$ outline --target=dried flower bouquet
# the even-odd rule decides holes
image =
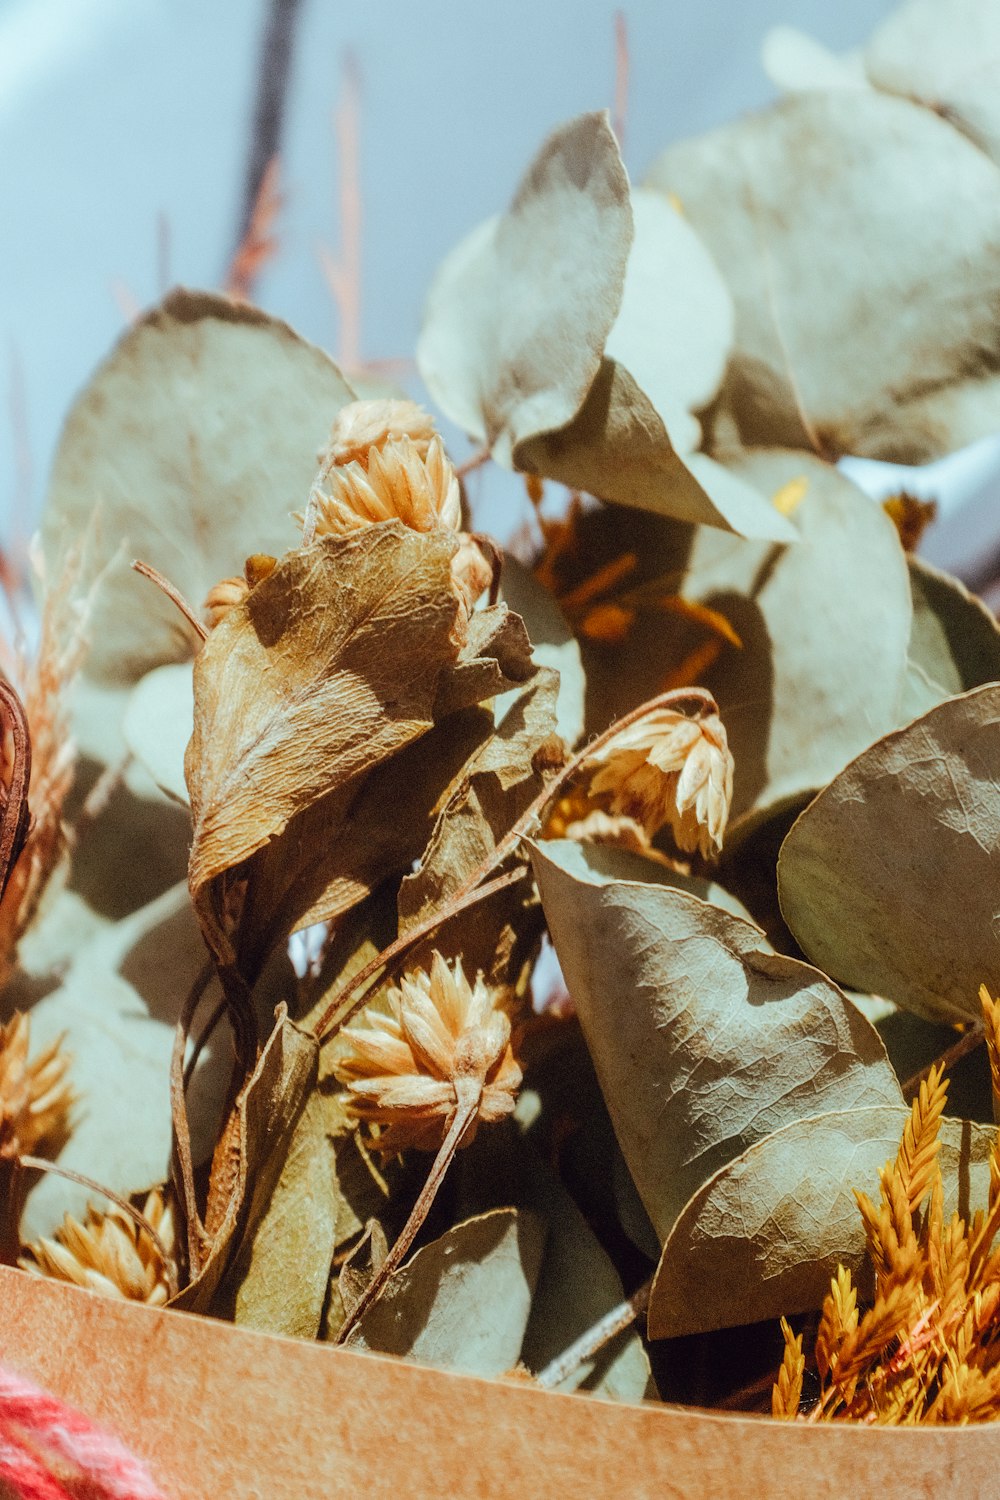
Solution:
[[[545,141],[509,208],[453,250],[432,285],[417,361],[435,403],[478,447],[459,472],[428,412],[390,388],[362,400],[330,359],[277,320],[231,297],[177,290],[128,331],[72,408],[57,455],[38,553],[39,645],[7,652],[2,693],[0,1144],[5,1262],[112,1297],[562,1390],[760,1411],[804,1422],[970,1423],[1000,1416],[1000,1224],[997,870],[1000,859],[1000,628],[980,601],[912,553],[929,512],[902,495],[879,507],[835,466],[847,454],[920,462],[1000,429],[1000,353],[992,332],[1000,287],[1000,116],[993,101],[926,75],[929,34],[976,9],[914,2],[885,23],[858,68],[785,35],[769,56],[793,92],[756,118],[670,149],[635,190],[604,114],[575,119]],[[474,525],[474,468],[489,461],[524,475],[522,509],[503,548]]]

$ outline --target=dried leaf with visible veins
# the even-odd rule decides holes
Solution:
[[[240,898],[226,877],[282,833],[292,819],[319,799],[346,787],[432,727],[434,701],[443,668],[456,660],[458,603],[450,584],[450,560],[456,543],[448,534],[418,535],[392,523],[343,538],[325,538],[290,554],[212,633],[196,663],[194,731],[184,763],[195,824],[188,881],[210,946],[221,963],[232,964]]]

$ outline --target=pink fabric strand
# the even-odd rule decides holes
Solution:
[[[69,1500],[85,1479],[95,1500],[167,1500],[162,1491],[154,1483],[145,1465],[131,1454],[118,1439],[83,1415],[4,1366],[0,1366],[0,1500]]]

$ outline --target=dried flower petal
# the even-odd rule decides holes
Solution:
[[[367,469],[370,450],[381,450],[389,443],[406,437],[424,458],[435,435],[432,417],[412,400],[357,400],[340,408],[333,422],[327,447],[320,455],[320,466],[343,466],[357,461]]]
[[[67,1214],[53,1239],[45,1237],[25,1247],[26,1254],[18,1260],[21,1268],[34,1274],[66,1281],[104,1295],[142,1302],[154,1306],[164,1305],[170,1293],[176,1246],[173,1210],[159,1190],[150,1192],[141,1212],[156,1233],[170,1263],[169,1267],[154,1239],[117,1205],[105,1212],[89,1206],[84,1224]]]
[[[378,1147],[386,1156],[410,1147],[434,1152],[441,1146],[458,1104],[456,1082],[472,1078],[481,1085],[478,1113],[462,1144],[472,1141],[479,1123],[499,1120],[512,1112],[522,1075],[510,1046],[511,1023],[501,1004],[501,993],[487,985],[480,973],[471,987],[457,958],[452,967],[435,951],[430,971],[409,972],[386,995],[386,1010],[370,1010],[363,1025],[343,1031],[335,1072],[348,1091],[348,1108],[357,1119],[379,1125]]]
[[[214,585],[205,598],[203,605],[205,621],[210,629],[214,629],[229,612],[232,608],[242,603],[249,593],[249,584],[244,576],[232,576]]]
[[[0,1158],[11,1159],[21,1155],[54,1156],[69,1137],[69,1114],[76,1097],[66,1078],[71,1059],[62,1050],[62,1038],[57,1039],[32,1060],[28,1060],[30,1044],[30,1022],[27,1015],[16,1011],[9,1023],[0,1027]]]
[[[425,448],[404,435],[369,451],[366,463],[358,461],[326,469],[311,493],[304,527],[312,536],[343,535],[370,524],[396,519],[418,531],[429,531],[439,527],[459,531],[461,524],[461,501],[457,476],[444,451],[440,437],[434,436]]]
[[[714,703],[710,711],[694,718],[670,708],[659,708],[621,731],[589,759],[586,767],[593,772],[589,787],[591,795],[608,794],[610,813],[637,821],[651,839],[663,825],[670,823],[678,848],[692,853],[697,848],[706,858],[721,851],[733,788],[733,764],[725,730]]]

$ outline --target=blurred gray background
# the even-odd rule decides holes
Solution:
[[[174,283],[218,287],[238,239],[267,27],[294,22],[281,145],[280,251],[257,283],[256,300],[338,356],[410,362],[429,280],[445,252],[473,224],[503,206],[538,144],[555,124],[583,110],[614,105],[616,84],[615,7],[604,0],[508,0],[494,5],[458,0],[374,0],[352,5],[316,0],[0,0],[0,527],[23,537],[33,526],[62,417],[75,392],[133,315]],[[767,102],[774,93],[759,61],[762,38],[779,21],[800,27],[837,50],[860,44],[892,6],[883,0],[712,0],[698,7],[671,0],[633,0],[623,6],[629,60],[624,152],[636,181],[661,147]],[[1000,531],[993,489],[994,451],[987,443],[910,487],[945,493],[946,515],[926,550],[943,562],[973,571]],[[343,175],[335,119],[354,95],[361,222],[360,295],[356,328],[344,326],[322,265],[343,256]],[[866,465],[865,480],[877,491],[891,481]],[[412,387],[412,364],[391,368]]]

